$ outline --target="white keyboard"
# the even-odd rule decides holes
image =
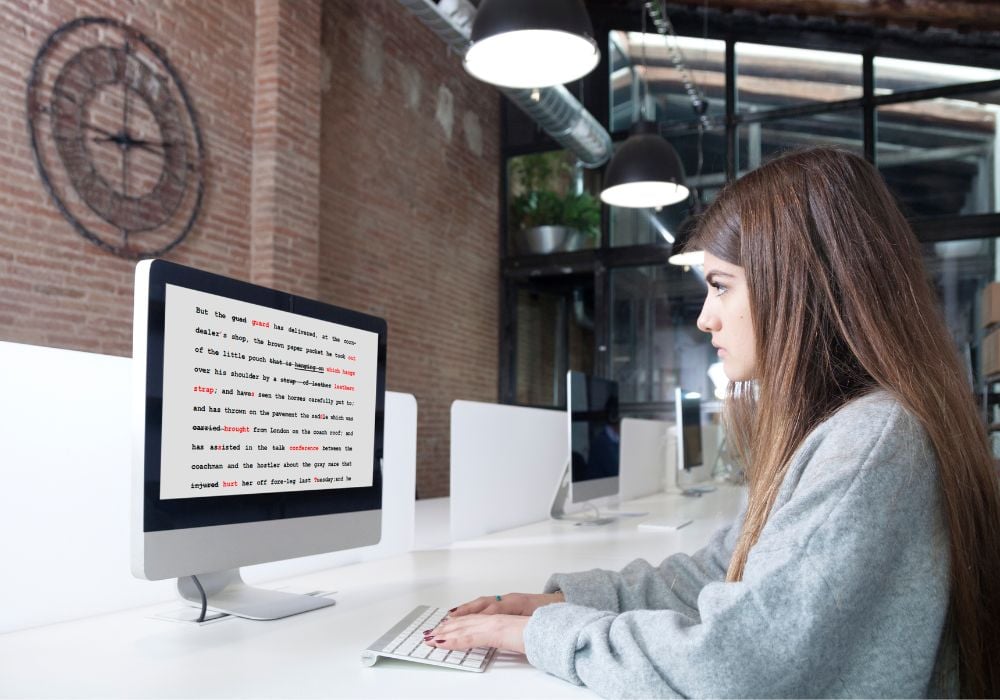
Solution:
[[[466,650],[451,650],[436,648],[424,643],[424,631],[434,628],[449,613],[446,609],[427,606],[418,606],[360,654],[362,663],[369,666],[374,665],[379,657],[393,658],[446,667],[478,672],[484,671],[495,654],[496,649],[492,647],[482,647]]]

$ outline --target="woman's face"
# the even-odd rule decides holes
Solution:
[[[716,347],[726,375],[730,381],[746,381],[756,377],[756,346],[750,311],[749,297],[743,268],[726,262],[706,252],[704,263],[705,278],[709,288],[701,313],[697,321],[697,328],[712,335],[712,344]]]

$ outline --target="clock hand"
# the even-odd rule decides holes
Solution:
[[[132,140],[127,143],[125,147],[131,147],[133,146],[158,155],[162,155],[164,150],[172,145],[171,143],[140,141],[142,140]]]
[[[148,150],[152,150],[148,147],[159,147],[157,148],[165,149],[173,146],[174,144],[170,142],[160,142],[137,139],[128,138],[128,145],[134,146]]]
[[[108,133],[105,137],[95,137],[93,141],[99,143],[114,143],[120,147],[129,148],[136,147],[160,155],[162,151],[174,145],[172,142],[158,142],[131,138],[128,134],[123,135],[119,134],[112,134]],[[157,148],[162,150],[156,150]]]
[[[89,129],[95,131],[104,135],[108,137],[112,137],[115,135],[113,133],[107,130],[93,125],[88,123],[84,123],[83,128]],[[107,141],[112,139],[108,138]]]

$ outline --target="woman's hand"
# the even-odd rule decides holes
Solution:
[[[425,632],[425,643],[431,646],[451,650],[458,650],[479,647],[495,647],[499,649],[525,653],[523,633],[530,618],[526,616],[502,614],[469,614],[454,618],[447,618],[434,629]]]
[[[425,642],[432,646],[453,650],[487,646],[524,653],[523,631],[532,613],[540,607],[553,603],[564,602],[566,597],[560,592],[549,594],[533,594],[511,593],[500,596],[484,596],[459,606],[449,611],[449,616],[434,629],[425,631]]]
[[[553,603],[565,602],[565,596],[560,592],[548,594],[534,594],[510,593],[499,596],[483,596],[459,606],[449,611],[449,618],[453,619],[472,614],[491,615],[495,614],[529,616],[538,608]]]

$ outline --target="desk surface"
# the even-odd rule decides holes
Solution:
[[[178,605],[166,604],[0,635],[0,697],[423,697],[436,696],[519,697],[592,696],[589,692],[535,670],[519,655],[499,655],[484,675],[382,659],[373,667],[362,666],[359,652],[417,604],[452,605],[482,594],[540,590],[550,572],[603,568],[618,569],[639,556],[655,562],[676,551],[692,552],[702,546],[715,529],[730,520],[737,512],[741,489],[724,486],[699,498],[659,495],[627,503],[621,510],[648,511],[651,516],[671,514],[694,518],[693,524],[675,532],[637,530],[641,518],[629,517],[601,527],[578,527],[570,523],[546,521],[446,546],[300,576],[274,585],[294,591],[335,590],[336,606],[267,623],[231,618],[205,625],[167,622],[152,615]]]

